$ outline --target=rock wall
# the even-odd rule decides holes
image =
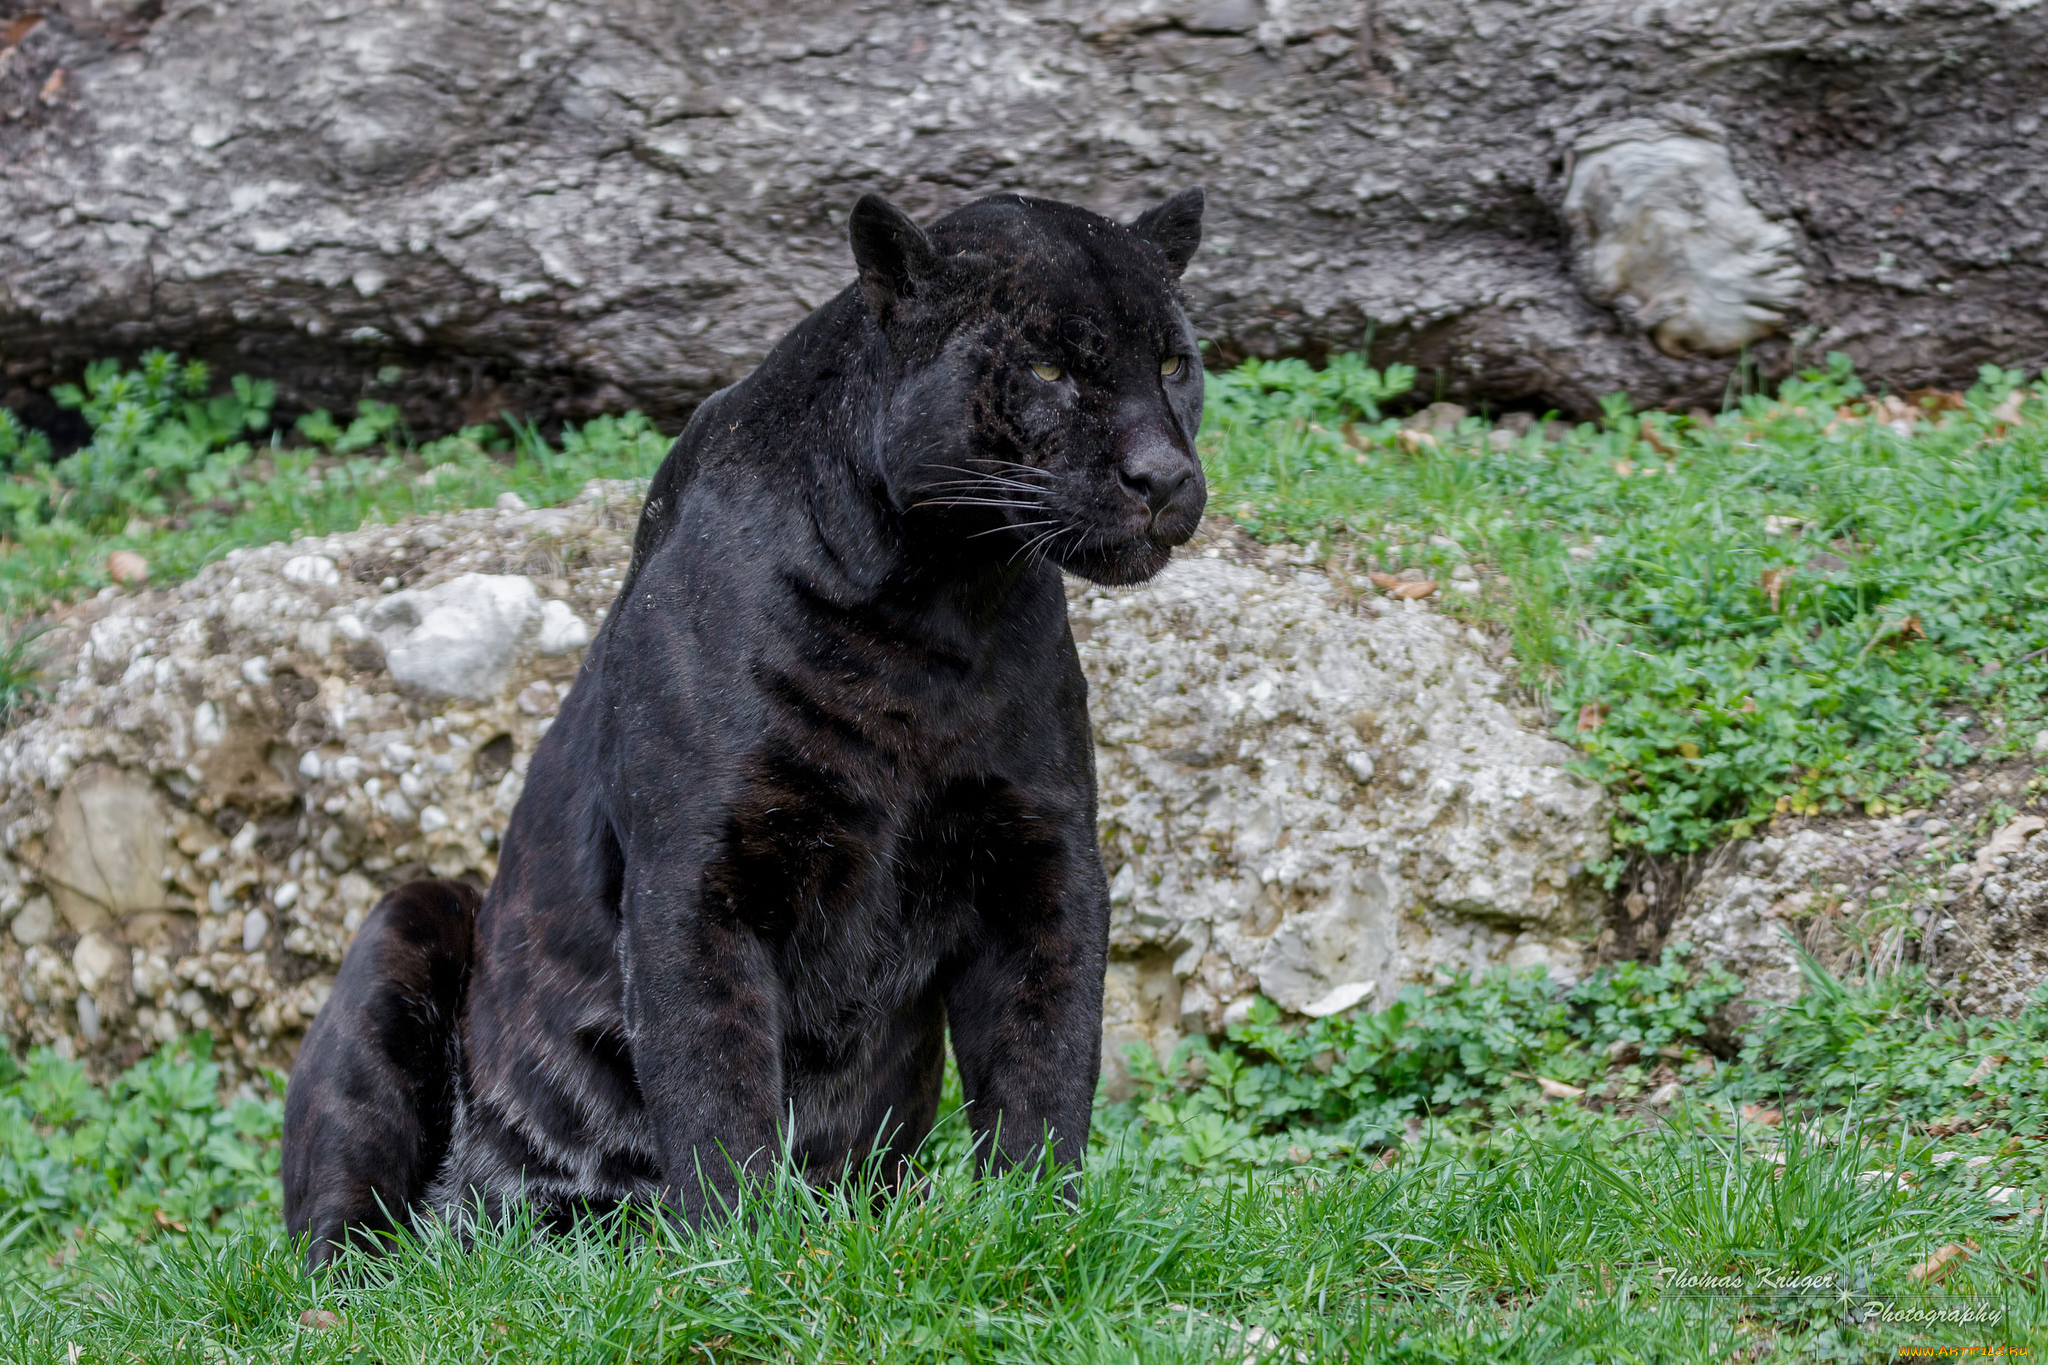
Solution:
[[[212,1029],[234,1077],[286,1066],[364,913],[385,887],[417,874],[487,878],[524,770],[620,580],[638,502],[630,486],[593,484],[570,506],[468,512],[231,554],[186,585],[122,596],[112,589],[66,613],[50,639],[58,681],[43,711],[0,739],[0,1018],[15,1048],[48,1043],[111,1070],[185,1029]],[[1104,853],[1115,907],[1105,1035],[1113,1063],[1125,1044],[1219,1029],[1260,992],[1305,1015],[1373,1003],[1440,967],[1542,963],[1575,974],[1599,926],[1601,895],[1582,867],[1608,853],[1602,796],[1563,768],[1570,755],[1509,701],[1475,634],[1433,608],[1242,543],[1212,525],[1190,554],[1142,589],[1072,588],[1072,618],[1093,693]]]

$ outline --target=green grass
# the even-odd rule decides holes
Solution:
[[[1887,810],[1926,800],[1961,762],[2022,752],[2041,723],[2048,680],[2048,436],[2042,401],[2018,374],[1989,369],[1956,407],[1895,425],[1868,417],[1872,403],[1841,358],[1711,421],[1629,411],[1622,401],[1556,443],[1533,437],[1496,449],[1476,418],[1423,444],[1376,415],[1359,391],[1383,397],[1401,375],[1340,384],[1298,362],[1252,363],[1213,379],[1203,442],[1218,502],[1259,535],[1344,550],[1364,568],[1424,567],[1440,578],[1465,559],[1479,565],[1485,592],[1449,598],[1454,608],[1509,635],[1524,680],[1555,708],[1560,736],[1583,747],[1586,765],[1617,796],[1621,844],[1653,853],[1684,853],[1744,834],[1779,811]]]
[[[301,418],[289,432],[271,423],[271,387],[237,375],[224,393],[210,395],[206,369],[154,351],[133,371],[106,361],[89,368],[84,389],[58,390],[59,402],[79,409],[94,434],[88,446],[52,464],[48,440],[0,412],[0,545],[0,618],[21,618],[109,583],[108,555],[130,549],[146,558],[154,582],[184,579],[231,549],[355,529],[367,521],[492,504],[501,493],[514,492],[534,506],[565,501],[592,478],[646,478],[658,465],[670,441],[638,412],[565,427],[554,443],[515,418],[416,443],[404,429],[394,407],[365,400],[345,426],[322,410]],[[25,690],[23,660],[0,652],[0,710]]]
[[[1997,1045],[2037,1098],[2048,1009],[1965,1036],[1903,1027],[1931,1004],[1911,976],[1821,984],[1823,1007],[1773,1016],[1745,1056],[1710,1081],[1686,1060],[1690,1096],[1659,1118],[1595,1084],[1629,1071],[1603,1044],[1670,1037],[1680,1058],[1702,1057],[1699,1010],[1725,993],[1667,965],[1611,972],[1602,986],[1558,992],[1531,976],[1451,981],[1415,1003],[1409,1064],[1388,1057],[1382,1024],[1340,1035],[1324,1020],[1294,1035],[1258,1019],[1209,1048],[1206,1073],[1167,1081],[1140,1108],[1103,1106],[1077,1205],[1043,1172],[972,1183],[954,1085],[919,1190],[892,1200],[806,1187],[783,1172],[734,1219],[695,1233],[619,1219],[558,1239],[511,1225],[465,1248],[436,1233],[354,1269],[360,1279],[309,1281],[277,1221],[277,1103],[243,1099],[216,1110],[203,1046],[146,1060],[102,1093],[46,1052],[0,1086],[0,1361],[513,1360],[1037,1361],[1190,1360],[1586,1361],[1870,1358],[1901,1345],[2048,1342],[2042,1108],[2030,1098],[1945,1118],[1938,1139],[1901,1116],[1952,1103],[1940,1079]],[[1272,1064],[1342,1093],[1353,1064],[1380,1066],[1425,1119],[1377,1141],[1340,1141],[1349,1118],[1317,1103],[1287,1108],[1276,1132],[1301,1149],[1276,1163],[1252,1147],[1222,1153],[1185,1140],[1223,1073],[1228,1103],[1286,1091],[1250,1078]],[[1546,1100],[1514,1081],[1515,1055],[1586,1082],[1583,1100]],[[1876,1085],[1843,1086],[1839,1066],[1875,1049],[1897,1054]],[[1936,1283],[1912,1273],[1949,1245],[1970,1250]],[[1739,1107],[1758,1095],[1783,1105],[1786,1121]],[[1304,1052],[1336,1044],[1332,1067]]]
[[[1012,1178],[978,1187],[943,1176],[921,1197],[874,1203],[782,1185],[748,1208],[744,1220],[692,1236],[662,1227],[603,1228],[538,1244],[517,1226],[464,1249],[441,1237],[405,1246],[357,1287],[304,1280],[298,1250],[275,1234],[196,1235],[149,1247],[107,1246],[88,1281],[23,1274],[0,1310],[0,1358],[15,1360],[504,1360],[1051,1361],[1337,1360],[1547,1362],[1628,1360],[1721,1361],[1758,1347],[1778,1358],[1860,1360],[1907,1340],[1973,1344],[2041,1340],[2047,1303],[2027,1279],[2044,1251],[2037,1230],[2008,1231],[1969,1190],[1859,1179],[1897,1154],[1853,1142],[1784,1144],[1782,1164],[1732,1136],[1682,1130],[1610,1147],[1536,1140],[1481,1162],[1425,1158],[1399,1169],[1199,1185],[1106,1161],[1088,1175],[1077,1209],[1065,1205],[1056,1182]],[[1851,1318],[1882,1310],[1983,1313],[1988,1323],[1919,1331]],[[1978,1250],[1937,1288],[1915,1284],[1909,1270],[1937,1247],[1967,1241]],[[1742,1277],[1749,1290],[1712,1294],[1665,1287],[1676,1273]],[[1804,1277],[1824,1290],[1775,1293],[1768,1284]],[[325,1311],[336,1325],[309,1331],[306,1315]]]

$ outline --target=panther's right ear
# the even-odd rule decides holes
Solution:
[[[861,196],[849,218],[849,236],[863,294],[877,323],[886,323],[898,299],[913,298],[938,271],[938,258],[927,236],[905,213],[879,194],[871,193]]]

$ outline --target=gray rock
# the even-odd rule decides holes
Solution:
[[[53,902],[48,895],[31,897],[15,916],[10,927],[10,932],[17,943],[24,948],[46,942],[56,929],[56,914]]]
[[[1440,966],[1495,966],[1526,947],[1561,977],[1576,973],[1602,917],[1603,892],[1581,869],[1608,854],[1608,809],[1600,790],[1565,770],[1570,751],[1532,729],[1459,625],[1419,605],[1355,598],[1318,571],[1273,572],[1222,558],[1179,560],[1149,586],[1115,593],[1076,586],[1073,612],[1097,736],[1103,848],[1113,883],[1112,1040],[1169,1044],[1181,1030],[1213,1031],[1257,990],[1291,1011],[1339,1007],[1353,993],[1387,1001]]]
[[[105,983],[118,980],[127,974],[129,966],[127,949],[101,933],[94,932],[82,935],[72,954],[72,965],[80,985],[87,991],[96,991]]]
[[[322,555],[299,555],[287,560],[281,571],[283,577],[289,581],[305,586],[322,587],[333,587],[338,585],[340,580],[339,568],[332,558]]]
[[[590,644],[591,630],[564,601],[548,600],[542,604],[540,621],[535,645],[544,654],[562,654],[581,649]]]

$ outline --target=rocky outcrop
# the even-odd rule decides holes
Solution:
[[[15,1045],[50,1044],[110,1067],[185,1029],[211,1028],[236,1075],[286,1064],[363,915],[384,887],[422,873],[486,879],[526,767],[620,581],[638,497],[629,486],[595,484],[564,508],[475,511],[231,554],[187,584],[125,596],[113,589],[69,612],[51,638],[59,679],[44,711],[0,740],[0,1013]],[[1439,611],[1211,529],[1152,585],[1114,591],[1072,584],[1072,619],[1093,694],[1104,854],[1115,906],[1105,1034],[1113,1064],[1125,1045],[1220,1029],[1261,993],[1305,1016],[1376,1003],[1440,968],[1514,963],[1576,974],[1599,927],[1602,895],[1584,865],[1607,856],[1607,812],[1599,791],[1565,770],[1570,754],[1515,705],[1471,630]]]
[[[1401,985],[1443,968],[1547,965],[1557,977],[1575,978],[1602,917],[1604,896],[1584,865],[1607,857],[1609,811],[1600,790],[1565,770],[1572,751],[1539,733],[1538,717],[1513,707],[1469,629],[1418,602],[1355,590],[1320,569],[1240,562],[1210,545],[1138,591],[1112,594],[1077,588],[1072,621],[1092,688],[1104,855],[1113,891],[1110,1051],[1137,1040],[1165,1046],[1184,1033],[1213,1033],[1243,1014],[1256,992],[1308,1016],[1392,999]]]
[[[187,584],[125,597],[111,589],[70,613],[52,637],[61,678],[44,713],[0,739],[0,917],[10,922],[0,953],[0,1007],[18,1044],[46,1043],[115,1064],[187,1029],[212,1029],[231,1067],[282,1066],[325,996],[350,935],[383,888],[416,874],[489,878],[497,833],[518,796],[528,755],[546,728],[617,583],[639,501],[631,486],[594,484],[568,508],[470,512],[231,554]]]
[[[1737,1024],[1753,1018],[1759,1006],[1796,999],[1802,989],[1797,950],[1805,949],[1824,967],[1840,974],[1919,963],[1939,992],[1964,1014],[2013,1013],[2048,979],[2048,839],[2040,838],[2048,819],[2016,812],[2037,803],[2033,764],[1964,770],[1950,789],[1929,807],[1880,818],[1848,817],[1784,822],[1770,833],[1717,850],[1690,886],[1664,939],[1691,942],[1700,962],[1719,962],[1743,980],[1746,998],[1731,1011]]]
[[[162,344],[280,381],[284,407],[396,400],[422,429],[496,418],[500,408],[567,415],[639,405],[668,420],[751,368],[794,321],[851,280],[844,216],[863,190],[887,191],[922,219],[986,192],[1025,190],[1128,216],[1189,183],[1210,189],[1204,248],[1187,275],[1192,315],[1224,356],[1355,348],[1419,366],[1442,397],[1587,412],[1616,389],[1647,405],[1721,402],[1743,338],[1765,371],[1837,348],[1893,387],[1966,383],[1984,362],[2037,369],[2048,359],[2041,235],[2048,10],[2024,0],[1748,0],[1646,5],[1603,0],[1033,0],[1032,4],[686,0],[317,0],[165,5],[148,0],[0,0],[0,405],[19,406],[97,356]],[[1576,162],[1615,170],[1602,209],[1566,205]],[[1721,129],[1712,145],[1620,134],[1644,119]],[[1575,256],[1621,243],[1628,267],[1575,279]]]

